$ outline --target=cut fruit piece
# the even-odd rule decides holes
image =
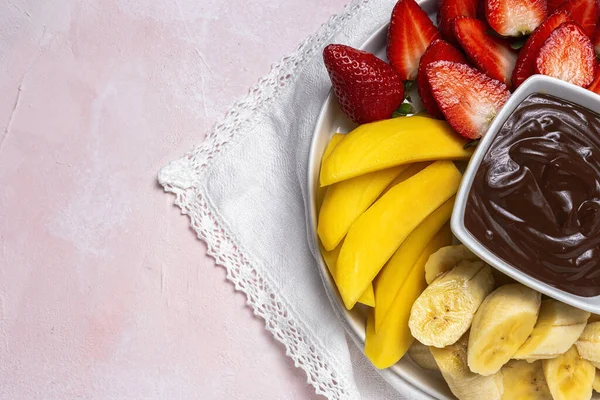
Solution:
[[[423,344],[440,348],[453,344],[469,329],[475,313],[484,299],[492,290],[494,285],[491,268],[480,261],[461,261],[456,267],[430,284],[414,303],[412,307],[409,324],[412,335]]]
[[[336,278],[342,299],[348,309],[352,308],[360,296],[410,233],[429,215],[456,193],[462,177],[455,165],[450,161],[437,161],[414,176],[397,185],[373,204],[368,210],[357,219],[351,227],[342,246],[338,260]]]
[[[567,352],[553,359],[542,361],[544,373],[547,382],[551,393],[554,400],[589,400],[592,395],[593,384],[595,377],[595,369],[593,365],[580,357],[574,345]]]
[[[439,232],[449,219],[452,213],[455,198],[452,197],[431,214],[417,227],[410,233],[383,268],[376,280],[375,285],[375,296],[378,306],[375,310],[375,326],[378,332],[395,298],[400,291],[410,272],[417,259],[419,258],[430,241]],[[452,234],[447,225],[445,228],[447,242],[452,243]]]
[[[337,144],[343,139],[345,135],[340,133],[334,133],[329,142],[323,154],[321,161],[321,168],[324,161],[331,153]],[[325,197],[326,189],[328,188],[319,186],[316,191],[316,200],[317,208],[318,212],[320,212],[323,201]]]
[[[420,59],[423,54],[431,42],[440,36],[437,29],[427,15],[414,0],[399,0],[396,4],[392,12],[388,35],[387,56],[390,63],[400,76],[402,80],[414,80],[416,77]]]
[[[501,400],[504,391],[502,375],[499,373],[488,376],[482,376],[471,372],[467,364],[467,352],[468,334],[466,334],[454,344],[443,348],[437,348],[431,347],[430,350],[444,378],[453,394],[459,399],[464,400]]]
[[[553,14],[544,21],[531,35],[527,40],[519,53],[512,76],[512,84],[515,89],[523,83],[528,78],[536,73],[536,61],[541,48],[554,30],[564,23],[571,20],[567,11],[560,11]]]
[[[513,358],[524,360],[533,360],[553,358],[565,352],[575,343],[582,333],[589,317],[590,313],[565,304],[553,299],[547,299],[542,302],[538,318],[534,328],[531,334],[527,340],[514,355]]]
[[[591,38],[593,36],[597,22],[600,17],[600,5],[598,0],[566,0],[556,9],[561,11],[563,10],[568,12],[571,16],[574,22],[576,22],[581,27],[582,27],[586,35]]]
[[[553,400],[545,379],[541,360],[531,363],[519,360],[512,360],[502,367],[501,372],[503,380],[504,393],[502,399],[509,400]]]
[[[430,257],[425,266],[426,281],[429,285],[439,276],[455,267],[459,262],[464,260],[469,261],[476,261],[480,259],[465,246],[461,244],[462,245],[451,246],[447,246],[439,250]]]
[[[395,186],[400,183],[415,175],[432,163],[429,162],[421,162],[417,163],[409,164],[408,168],[403,171],[397,178],[392,181],[388,187],[384,190],[380,196],[381,197],[384,195]]]
[[[546,0],[485,0],[485,8],[486,20],[494,31],[503,36],[518,36],[527,35],[534,31],[547,17],[547,7]]]
[[[438,106],[431,92],[431,88],[426,75],[426,69],[429,64],[435,61],[443,60],[466,64],[467,62],[465,58],[461,52],[450,44],[440,39],[431,43],[421,58],[417,78],[418,92],[422,103],[427,112],[434,118],[442,119],[443,115]]]
[[[416,364],[422,368],[430,370],[440,370],[428,346],[426,346],[419,342],[415,340],[409,349],[408,353],[410,357]]]
[[[596,368],[595,375],[595,376],[593,384],[593,390],[597,392],[600,392],[600,371],[597,369]]]
[[[318,218],[318,235],[325,249],[329,251],[336,247],[341,241],[357,218],[364,213],[393,180],[399,176],[410,165],[402,165],[388,169],[374,172],[331,185],[327,189]]]
[[[404,100],[404,85],[401,78],[391,66],[372,54],[348,46],[337,44],[329,44],[323,51],[323,59],[331,81],[335,95],[343,112],[354,122],[361,124],[389,118]]]
[[[448,243],[445,232],[439,232],[427,246],[411,270],[409,275],[386,316],[386,319],[378,332],[375,333],[374,312],[369,313],[367,320],[367,326],[364,353],[374,366],[380,369],[388,368],[397,362],[407,351],[414,341],[408,326],[408,321],[412,304],[426,286],[424,279],[424,265],[429,255]]]
[[[491,35],[487,33],[487,27],[485,23],[477,19],[465,17],[458,17],[455,21],[455,30],[456,38],[467,55],[476,67],[492,78],[500,81],[509,86],[511,85],[511,76],[516,63],[517,55],[515,51],[511,48],[509,42],[503,39]]]
[[[438,28],[444,39],[454,44],[458,44],[455,37],[454,28],[455,18],[461,16],[476,18],[479,4],[477,0],[440,0],[439,2],[437,18]]]
[[[532,332],[538,316],[541,300],[540,293],[521,284],[510,284],[498,288],[488,296],[478,309],[472,323],[468,349],[468,363],[471,371],[484,375],[490,375],[499,371],[503,365],[507,363],[527,339]]]
[[[571,83],[579,86],[586,87],[592,82],[595,72],[595,54],[592,43],[579,26],[572,22],[566,22],[553,31],[540,50],[539,54],[536,61],[536,67],[537,73],[554,77]]]
[[[587,89],[597,94],[600,94],[600,67],[597,67],[594,79],[591,84],[587,87]]]
[[[593,322],[587,324],[582,333],[575,344],[581,357],[589,361],[596,363],[600,363],[600,322]]]
[[[473,150],[464,148],[466,141],[456,136],[447,122],[421,116],[401,117],[360,126],[348,134],[335,148],[332,153],[324,162],[320,175],[320,186],[325,186],[371,172],[406,164],[422,161],[441,160],[464,160],[469,158]]]
[[[322,256],[329,271],[335,282],[335,279],[337,267],[337,260],[339,256],[339,252],[341,248],[341,244],[332,251],[328,251],[321,249]],[[375,307],[375,299],[373,285],[369,285],[363,293],[358,300],[358,304],[359,303],[366,305],[370,307]]]
[[[452,127],[462,136],[471,140],[479,138],[485,134],[494,118],[508,100],[510,93],[504,84],[466,65],[444,61],[438,61],[430,64],[427,70],[427,76],[435,99],[442,112]]]

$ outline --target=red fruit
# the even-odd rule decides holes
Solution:
[[[593,46],[590,40],[580,26],[573,22],[565,22],[553,31],[540,50],[539,54],[536,61],[536,72],[542,74],[554,77],[574,84],[580,86],[586,87],[592,82],[595,72],[595,55]]]
[[[553,13],[555,11],[563,4],[565,0],[547,0],[547,10],[549,14]]]
[[[596,24],[600,16],[600,3],[596,0],[566,0],[557,10],[565,10],[571,15],[572,19],[582,27],[588,37],[592,37],[596,28]]]
[[[427,15],[414,0],[399,0],[393,9],[388,32],[387,56],[391,64],[403,80],[412,80],[416,78],[420,58],[431,42],[440,36],[438,31]]]
[[[335,44],[330,44],[323,51],[324,62],[329,74],[335,94],[344,113],[357,123],[362,124],[392,117],[392,113],[400,106],[404,98],[404,86],[400,77],[391,66],[372,54],[343,45]]]
[[[594,79],[590,85],[587,89],[597,94],[600,94],[600,68],[597,68],[596,75]]]
[[[427,78],[426,71],[429,64],[433,62],[443,60],[466,64],[467,62],[462,53],[457,49],[443,40],[439,39],[431,43],[421,58],[419,66],[417,78],[418,92],[424,107],[431,116],[441,119],[444,117],[435,100],[431,91],[431,87]]]
[[[600,28],[597,28],[592,39],[592,43],[594,47],[595,51],[595,52],[599,57],[600,55]]]
[[[546,18],[547,14],[546,0],[485,0],[485,11],[486,19],[490,26],[499,34],[505,36],[519,36],[529,34],[535,30]]]
[[[509,44],[506,40],[487,34],[487,25],[483,22],[472,18],[462,17],[455,18],[455,34],[461,46],[475,66],[493,78],[499,80],[509,86],[511,83],[510,78],[515,65],[517,55],[515,51],[511,49]]]
[[[529,37],[519,53],[512,76],[512,84],[515,89],[519,86],[529,77],[536,73],[536,62],[540,49],[553,31],[563,23],[572,20],[566,11],[558,11],[546,19]]]
[[[446,40],[454,44],[458,44],[454,36],[454,18],[461,16],[476,18],[478,9],[478,0],[440,0],[438,8],[437,21],[439,31]]]
[[[441,110],[449,123],[460,135],[469,139],[476,139],[484,135],[489,127],[491,122],[509,98],[510,93],[504,84],[466,65],[447,61],[436,61],[428,65],[426,72],[434,96]]]

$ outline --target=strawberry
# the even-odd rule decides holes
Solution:
[[[600,68],[597,68],[596,75],[594,79],[590,85],[587,89],[597,94],[600,94]]]
[[[565,1],[566,0],[547,0],[547,10],[549,14],[550,14],[557,10]]]
[[[558,78],[576,85],[586,87],[592,82],[595,72],[595,55],[593,46],[590,39],[586,35],[583,29],[577,24],[573,22],[565,22],[553,31],[540,50],[536,62],[536,72],[542,74]]]
[[[478,9],[478,0],[439,0],[437,19],[438,28],[444,38],[449,42],[454,44],[458,44],[454,36],[454,18],[461,16],[476,18]]]
[[[552,32],[563,23],[572,20],[566,11],[558,11],[546,19],[531,35],[527,40],[519,53],[512,76],[512,84],[515,89],[523,83],[527,78],[536,73],[536,60],[541,48]]]
[[[515,65],[517,56],[514,50],[512,50],[506,40],[487,34],[487,28],[484,22],[472,18],[464,17],[457,17],[455,20],[455,34],[461,46],[475,66],[493,78],[499,80],[509,86],[511,82],[510,78]]]
[[[466,64],[467,62],[463,54],[450,44],[441,39],[438,39],[431,43],[421,58],[418,71],[417,78],[418,92],[424,107],[429,114],[436,118],[442,119],[443,115],[438,106],[431,92],[431,88],[426,74],[426,70],[429,64],[433,62],[443,60]]]
[[[420,58],[431,42],[440,36],[438,31],[427,15],[414,0],[399,0],[396,4],[392,12],[388,33],[387,56],[391,64],[403,80],[412,80],[416,78]]]
[[[600,16],[600,7],[599,0],[567,0],[557,9],[569,12],[573,20],[582,27],[588,37],[592,37],[596,28],[596,24]]]
[[[433,96],[450,125],[462,136],[469,139],[477,139],[485,134],[493,119],[509,98],[510,93],[504,84],[466,65],[448,61],[436,61],[429,64],[426,70],[426,74],[432,89]]]
[[[599,56],[600,56],[600,28],[599,26],[596,30],[592,39],[592,43],[594,47],[596,55]]]
[[[486,19],[490,26],[498,33],[503,36],[518,36],[530,34],[533,31],[545,20],[547,15],[546,0],[485,0],[485,13]]]
[[[343,45],[335,44],[330,44],[323,50],[323,58],[333,86],[334,92],[344,113],[354,122],[362,124],[392,117],[392,113],[400,106],[404,99],[404,86],[401,78],[391,66],[372,54]]]

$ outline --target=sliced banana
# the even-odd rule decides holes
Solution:
[[[469,329],[475,313],[480,305],[493,288],[494,284],[491,268],[481,261],[461,261],[457,266],[430,284],[413,304],[409,321],[410,332],[417,340],[426,345],[441,348],[453,344]]]
[[[504,393],[502,399],[505,400],[553,400],[545,379],[541,361],[537,361],[530,363],[520,360],[512,360],[502,367],[501,372],[503,380]]]
[[[538,318],[532,333],[527,340],[512,358],[532,360],[553,358],[564,353],[575,343],[582,333],[589,317],[590,313],[565,304],[553,299],[542,300]]]
[[[600,392],[600,371],[597,369],[596,368],[595,375],[595,376],[593,384],[593,390],[597,392]]]
[[[587,324],[579,338],[575,344],[581,357],[597,365],[600,365],[600,321]]]
[[[425,345],[415,340],[410,348],[409,347],[408,353],[412,360],[418,365],[422,368],[430,370],[440,370],[428,346]]]
[[[540,293],[521,284],[511,284],[500,287],[490,294],[481,305],[474,316],[469,340],[468,353],[468,365],[473,372],[483,375],[490,375],[499,371],[502,366],[508,362],[526,340],[532,332],[538,316],[541,300]]]
[[[456,266],[459,262],[464,260],[471,261],[479,261],[478,257],[471,252],[468,248],[461,244],[461,245],[443,247],[435,253],[431,255],[425,266],[426,281],[429,285],[440,275]]]
[[[576,347],[572,346],[567,352],[553,359],[545,360],[542,361],[543,365],[544,375],[554,400],[587,400],[591,399],[594,380],[596,371],[592,364],[580,357]]]
[[[498,400],[502,399],[503,391],[503,385],[502,376],[500,373],[488,376],[481,376],[470,371],[467,362],[467,350],[468,334],[465,334],[455,343],[444,348],[439,348],[431,347],[430,350],[444,378],[453,394],[460,400]]]
[[[588,318],[588,323],[597,322],[599,322],[600,320],[600,315],[596,314],[591,314],[589,320]]]

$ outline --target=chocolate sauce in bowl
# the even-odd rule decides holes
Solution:
[[[548,284],[576,295],[588,297],[600,295],[600,116],[582,107],[548,95],[534,93],[524,100],[506,121],[487,152],[476,174],[468,197],[465,214],[465,226],[477,240],[507,263]]]

